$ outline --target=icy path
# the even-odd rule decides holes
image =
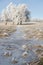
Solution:
[[[28,62],[34,61],[39,59],[37,57],[36,55],[32,50],[28,50],[28,57],[25,58],[25,59],[20,56],[25,52],[22,48],[22,45],[27,44],[31,44],[40,43],[38,42],[43,43],[43,41],[39,41],[31,39],[32,40],[25,40],[24,37],[24,32],[21,32],[21,28],[18,26],[17,25],[17,29],[14,33],[13,32],[11,36],[4,38],[0,38],[0,65],[13,65],[15,64],[11,63],[12,58],[16,58],[18,61],[18,63],[14,65],[23,65],[23,64],[25,61]],[[8,51],[12,53],[13,54],[9,57],[4,56],[3,54],[4,52],[8,52]]]

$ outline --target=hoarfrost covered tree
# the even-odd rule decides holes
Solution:
[[[19,24],[22,24],[22,22],[27,22],[30,17],[30,12],[27,7],[26,4],[21,4],[23,5],[18,5],[17,9],[17,13],[16,13]]]
[[[6,7],[7,8],[2,11],[2,19],[5,21],[12,21],[16,24],[19,24],[17,23],[22,24],[23,22],[27,22],[30,18],[30,12],[27,7],[26,4],[22,4],[17,6],[14,6],[12,2]]]
[[[7,10],[9,13],[9,17],[12,21],[13,19],[14,21],[16,9],[16,5],[15,7],[12,2],[7,6]]]
[[[8,23],[6,22],[10,19],[8,18],[9,16],[7,9],[4,9],[2,12],[2,16],[1,16],[3,21],[4,21],[6,25]]]

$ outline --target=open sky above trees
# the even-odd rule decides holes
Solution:
[[[31,17],[36,18],[43,18],[43,14],[42,16],[43,10],[43,0],[0,0],[0,14],[4,8],[11,2],[13,2],[13,4],[17,4],[16,5],[25,3],[25,5],[26,3],[31,12]]]

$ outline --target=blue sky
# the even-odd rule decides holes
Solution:
[[[43,0],[0,0],[0,11],[1,13],[3,9],[11,2],[13,2],[13,4],[17,4],[16,5],[24,3],[27,4],[28,7],[31,12],[31,17],[36,18],[43,18]]]

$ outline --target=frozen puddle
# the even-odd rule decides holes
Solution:
[[[35,41],[30,40],[26,40],[23,38],[24,34],[23,31],[22,33],[20,27],[18,27],[16,32],[14,33],[12,33],[12,35],[8,37],[4,38],[0,38],[0,65],[15,65],[13,64],[18,65],[27,65],[25,64],[29,63],[33,61],[36,61],[37,63],[38,59],[38,58],[36,54],[31,50],[24,50],[22,47],[22,45],[27,44],[32,44],[32,41],[34,44]],[[22,57],[23,53],[26,57]]]

